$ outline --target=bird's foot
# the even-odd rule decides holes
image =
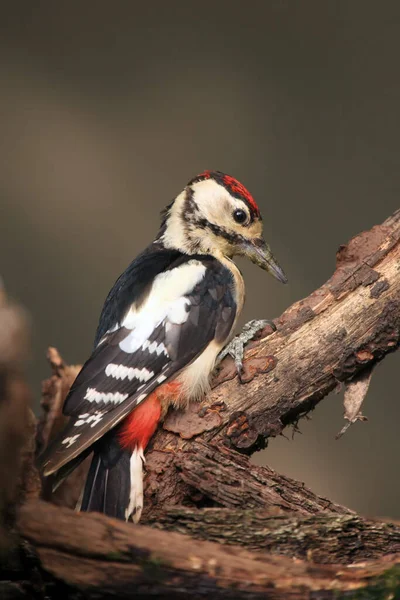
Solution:
[[[225,346],[218,356],[217,361],[219,363],[229,354],[234,360],[237,372],[240,378],[240,376],[243,370],[243,363],[244,347],[247,342],[254,338],[256,334],[267,326],[270,326],[276,332],[276,327],[273,321],[264,319],[259,320],[255,319],[245,324],[241,333],[233,338],[232,341]]]

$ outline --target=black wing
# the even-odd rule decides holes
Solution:
[[[167,310],[163,318],[152,323],[146,339],[140,338],[141,327],[149,328],[149,320],[143,311],[143,319],[136,317],[132,328],[128,316],[116,330],[106,334],[80,372],[71,389],[64,406],[64,413],[72,418],[60,437],[44,451],[41,461],[45,476],[51,474],[79,455],[124,418],[160,384],[174,375],[200,355],[210,342],[215,339],[223,343],[230,333],[236,314],[236,305],[232,291],[233,281],[230,272],[218,261],[210,257],[192,258],[181,258],[171,265],[175,278],[185,263],[203,267],[204,275],[191,290],[176,299],[176,304],[179,314]],[[182,276],[187,275],[188,270],[182,270]],[[149,293],[147,302],[153,292],[154,286]],[[142,343],[136,349],[138,338]]]

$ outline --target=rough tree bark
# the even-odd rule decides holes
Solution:
[[[364,520],[347,509],[315,495],[302,485],[269,469],[251,465],[248,456],[301,417],[338,385],[346,385],[345,415],[349,423],[361,417],[360,408],[374,365],[400,344],[400,210],[381,225],[356,237],[338,251],[336,271],[329,281],[303,301],[294,304],[276,322],[278,332],[266,331],[247,347],[242,381],[238,380],[231,359],[226,359],[214,379],[212,391],[202,404],[191,406],[186,413],[170,413],[155,437],[147,456],[146,507],[143,522],[153,526],[135,526],[92,514],[78,514],[68,509],[32,500],[23,505],[17,522],[21,538],[16,559],[8,569],[18,587],[21,597],[71,597],[100,598],[119,597],[200,598],[209,593],[216,598],[396,598],[400,593],[400,528],[394,524]],[[44,385],[46,414],[39,429],[39,442],[45,445],[59,427],[62,402],[79,367],[67,367],[54,350],[50,356],[54,376]],[[74,506],[87,467],[83,468],[52,497],[47,489],[47,496],[59,505]],[[35,580],[21,584],[23,569],[28,562]]]
[[[223,509],[215,508],[197,509],[182,507],[173,507],[160,513],[152,525],[160,529],[184,533],[198,539],[245,547],[250,550],[275,553],[323,564],[347,564],[381,557],[383,552],[389,554],[400,553],[400,526],[393,523],[363,519],[354,514],[342,514],[322,512],[309,516],[294,514],[271,514],[271,510],[259,509]]]

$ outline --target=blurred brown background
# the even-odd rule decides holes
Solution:
[[[339,0],[230,2],[51,2],[2,4],[0,24],[0,270],[9,293],[30,309],[35,331],[30,377],[38,398],[41,380],[49,371],[44,358],[47,345],[56,345],[70,363],[83,361],[90,351],[99,312],[105,296],[117,276],[157,231],[159,210],[176,195],[192,176],[207,168],[224,170],[240,179],[252,191],[263,212],[267,238],[290,278],[290,286],[282,286],[252,265],[241,263],[248,286],[247,303],[243,319],[278,316],[289,304],[311,292],[333,273],[336,248],[360,231],[382,221],[399,206],[400,3],[396,1]],[[318,406],[310,420],[299,423],[303,435],[275,440],[256,459],[301,480],[318,492],[369,515],[400,516],[398,362],[398,354],[388,357],[376,370],[364,410],[370,422],[356,425],[338,442],[333,438],[342,425],[342,395],[332,395]]]

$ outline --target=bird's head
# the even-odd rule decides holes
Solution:
[[[262,235],[262,221],[260,211],[253,197],[243,185],[234,178],[218,171],[205,171],[190,181],[184,190],[165,210],[159,238],[166,247],[176,249],[188,254],[209,254],[218,257],[224,256],[230,258],[236,255],[246,256],[253,262],[270,273],[283,283],[287,281],[286,277]]]

